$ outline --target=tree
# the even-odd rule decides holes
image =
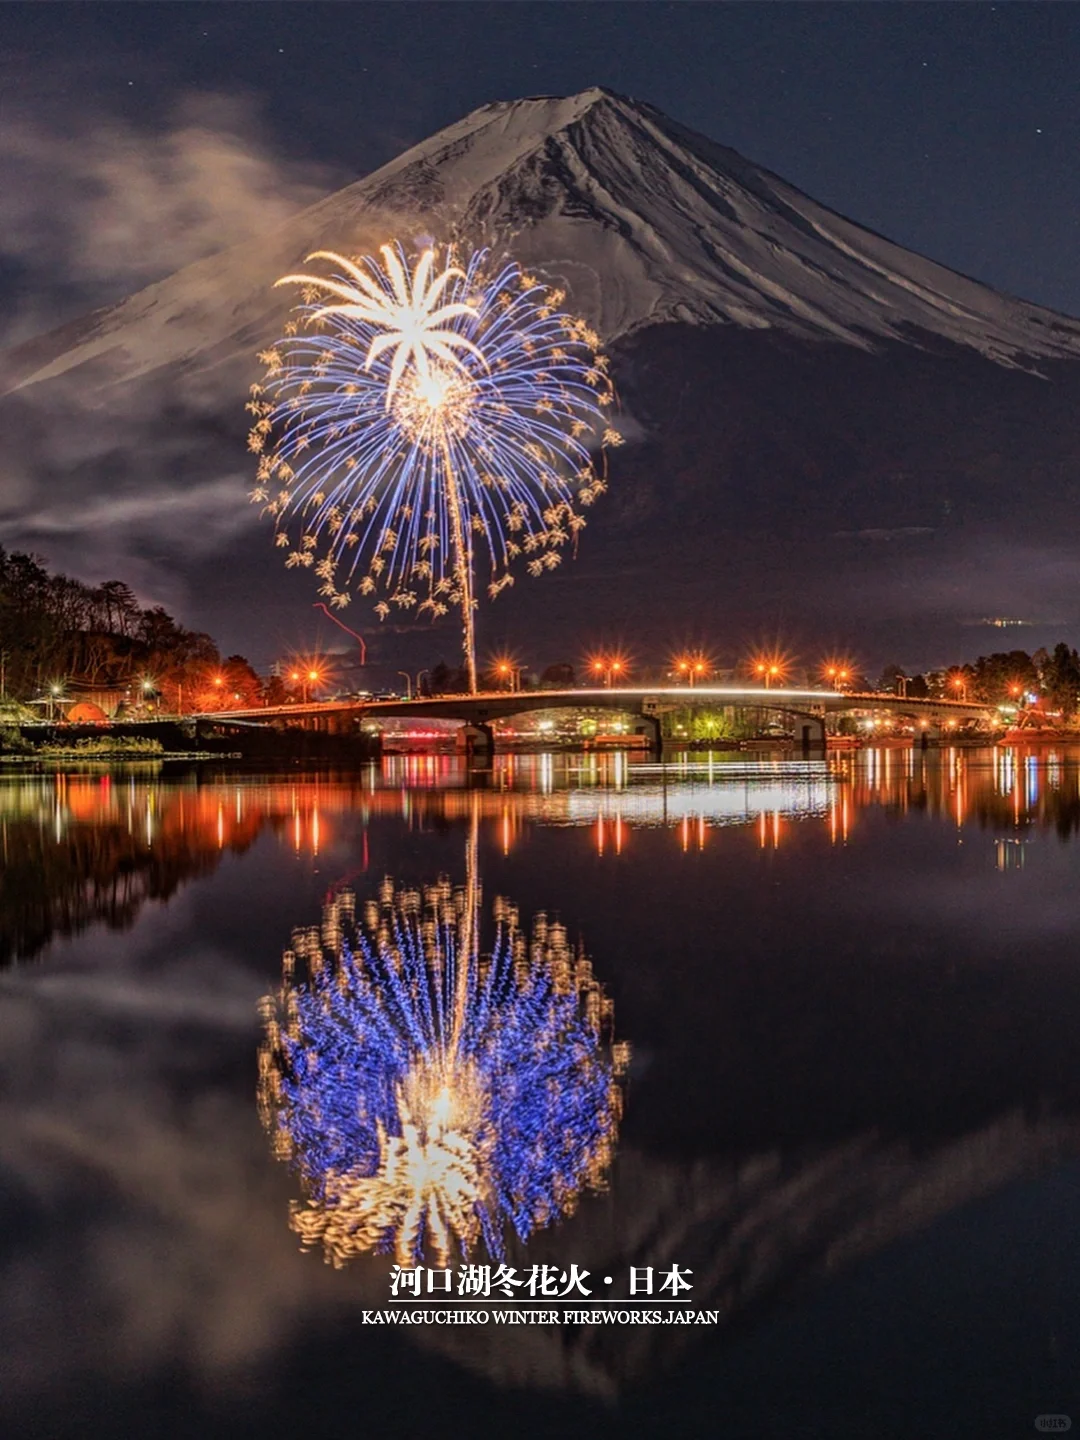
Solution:
[[[1071,649],[1063,642],[1059,642],[1044,667],[1041,677],[1042,685],[1051,709],[1058,711],[1069,718],[1076,713],[1080,699],[1080,657],[1075,649]]]
[[[92,595],[93,600],[101,607],[103,622],[99,627],[113,633],[128,636],[134,635],[138,628],[142,614],[133,590],[123,582],[114,580],[103,583]]]
[[[4,689],[12,699],[34,699],[48,683],[62,680],[77,688],[81,684],[120,688],[148,684],[174,707],[190,709],[200,677],[220,665],[217,647],[209,635],[187,630],[160,606],[140,609],[133,590],[122,581],[111,580],[95,588],[61,574],[50,574],[37,556],[0,549],[0,646],[4,653]],[[247,697],[258,693],[258,680],[243,657],[234,657],[239,663],[232,693]]]
[[[251,708],[264,702],[262,681],[244,656],[232,655],[226,659],[222,667],[224,682],[225,702],[228,707]]]
[[[441,659],[432,669],[429,677],[430,693],[434,695],[446,693],[453,694],[465,693],[468,689],[468,677],[464,668],[451,668]]]
[[[263,701],[268,706],[280,706],[289,702],[290,698],[295,698],[281,674],[273,673],[263,685]]]
[[[898,665],[893,663],[885,666],[880,677],[877,688],[879,692],[897,694],[902,694],[902,680],[906,685],[907,678],[906,672]]]
[[[1007,703],[1018,698],[1017,691],[1026,692],[1037,689],[1039,682],[1038,672],[1031,656],[1021,649],[1008,652],[996,652],[988,656],[979,656],[972,668],[972,685],[974,698],[993,704]]]
[[[575,673],[574,666],[569,663],[558,663],[547,666],[541,674],[539,683],[541,688],[568,689],[573,688],[575,683]]]

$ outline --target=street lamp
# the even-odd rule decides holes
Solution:
[[[605,686],[610,688],[615,680],[622,678],[626,671],[626,662],[618,656],[607,656],[605,657],[598,657],[591,662],[592,673],[598,678],[603,677]]]
[[[765,688],[769,689],[774,681],[782,677],[782,669],[776,662],[757,661],[755,665],[755,673],[761,678]]]
[[[309,687],[322,679],[321,672],[316,668],[310,667],[305,670],[293,669],[288,676],[294,684],[300,683],[301,687],[302,703],[307,704],[309,697]]]
[[[684,676],[691,687],[706,676],[709,667],[707,662],[700,656],[682,656],[676,662],[676,669],[679,675]]]
[[[950,678],[950,683],[957,692],[957,698],[966,702],[967,695],[966,686],[966,680],[963,675],[957,674]]]
[[[406,698],[411,701],[412,697],[412,683],[410,675],[406,672],[398,671],[397,674],[406,680],[407,692]]]

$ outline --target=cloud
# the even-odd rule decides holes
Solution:
[[[50,508],[25,511],[15,520],[0,520],[0,537],[13,530],[24,536],[77,535],[83,538],[100,530],[114,537],[120,532],[133,531],[168,520],[170,541],[190,553],[190,546],[215,548],[218,538],[245,527],[250,514],[237,504],[247,477],[238,473],[196,485],[189,490],[163,493],[130,493],[113,497],[98,494],[60,510]]]
[[[79,116],[66,96],[62,114],[38,103],[5,99],[6,122],[0,133],[0,264],[19,275],[18,297],[4,317],[0,346],[8,346],[96,306],[117,300],[200,258],[268,233],[341,181],[326,168],[276,156],[261,137],[258,113],[253,101],[214,94],[192,94],[175,101],[163,128],[87,109]]]
[[[0,541],[9,548],[43,551],[48,562],[92,582],[114,574],[134,585],[142,600],[183,608],[188,594],[183,575],[189,562],[213,555],[258,525],[258,515],[246,501],[251,479],[243,468],[245,416],[227,399],[245,388],[243,375],[253,364],[245,339],[198,374],[183,362],[203,336],[206,307],[228,317],[238,293],[262,294],[267,285],[244,250],[344,180],[324,167],[282,156],[265,140],[257,104],[250,98],[199,93],[166,100],[158,113],[128,116],[71,100],[75,85],[43,97],[13,83],[5,95],[5,123],[0,138],[0,347],[8,347],[8,383],[26,379],[58,346],[32,338],[141,291],[138,308],[155,312],[154,282],[222,251],[230,252],[219,290],[196,277],[190,314],[154,314],[150,324],[115,339],[106,328],[101,353],[44,383],[17,389],[3,401],[4,452],[0,456]],[[139,384],[114,384],[116,356],[137,361]],[[243,316],[224,328],[244,331]]]
[[[0,1169],[17,1211],[40,1208],[69,1217],[64,1225],[31,1226],[0,1262],[3,1391],[13,1405],[87,1369],[131,1376],[173,1358],[207,1376],[249,1362],[288,1334],[299,1313],[331,1301],[325,1267],[299,1255],[286,1223],[287,1176],[267,1163],[263,1138],[251,1120],[251,1102],[203,1080],[192,1089],[200,1054],[219,1036],[254,1030],[255,979],[228,967],[204,963],[192,977],[48,976],[0,988],[0,1039],[4,1050]]]

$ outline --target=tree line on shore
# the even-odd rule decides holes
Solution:
[[[896,665],[885,666],[877,687],[881,691],[902,694],[912,699],[945,698],[970,700],[988,704],[1025,706],[1036,702],[1049,711],[1072,717],[1080,707],[1080,654],[1064,642],[1058,642],[1051,651],[1041,648],[1030,654],[1020,649],[980,656],[973,663],[961,663],[938,670],[912,675]]]
[[[88,694],[129,693],[131,707],[156,703],[174,711],[213,708],[217,705],[258,702],[263,696],[263,683],[243,655],[222,658],[211,635],[182,627],[162,606],[141,607],[131,587],[117,579],[94,586],[47,569],[37,556],[0,549],[0,699],[25,703],[76,690]]]
[[[279,675],[262,680],[242,654],[222,657],[211,635],[183,627],[162,606],[142,607],[129,585],[115,579],[95,586],[48,570],[39,557],[0,549],[0,701],[47,702],[50,692],[124,695],[126,709],[157,708],[175,713],[283,703],[298,689]],[[913,674],[894,664],[886,665],[876,686],[854,668],[844,688],[899,693],[911,699],[958,698],[992,704],[1028,705],[1034,695],[1043,708],[1072,719],[1080,708],[1080,655],[1063,641],[1050,650],[997,652],[936,670]],[[440,662],[425,674],[420,693],[436,694],[465,689],[463,671]],[[542,687],[569,688],[575,684],[575,668],[568,663],[550,666],[538,678]],[[484,686],[497,689],[506,684],[505,663],[486,672]],[[527,688],[529,682],[516,669],[514,684]]]

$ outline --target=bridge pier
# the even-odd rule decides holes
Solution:
[[[646,735],[650,756],[655,759],[662,759],[663,747],[661,721],[659,716],[643,714],[637,717],[639,722],[636,728],[636,733]]]
[[[492,726],[480,721],[465,723],[458,732],[457,742],[470,762],[482,766],[491,766],[495,750],[495,739]]]
[[[815,750],[824,751],[826,742],[824,721],[822,717],[795,713],[793,717],[795,737],[805,755]]]

